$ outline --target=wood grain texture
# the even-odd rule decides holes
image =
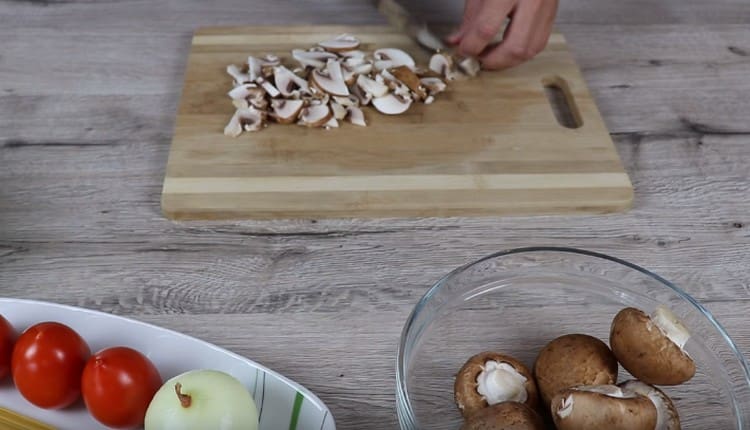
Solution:
[[[533,245],[576,246],[612,254],[656,271],[702,301],[726,327],[744,353],[750,352],[750,281],[747,270],[750,259],[750,136],[748,3],[744,0],[698,1],[562,1],[559,24],[577,60],[636,189],[633,210],[609,216],[412,219],[171,223],[160,215],[161,186],[193,29],[204,26],[282,24],[383,24],[369,1],[253,1],[250,9],[246,0],[176,1],[42,2],[0,1],[0,295],[54,301],[113,312],[185,332],[253,358],[313,389],[331,408],[341,429],[377,430],[396,427],[394,363],[398,336],[411,308],[430,285],[453,268],[500,249]],[[456,22],[461,2],[423,1],[419,7],[436,19]]]
[[[426,66],[430,57],[403,34],[388,27],[277,26],[273,27],[234,27],[199,29],[193,39],[162,193],[162,210],[169,219],[272,219],[334,217],[437,216],[563,213],[604,213],[624,210],[632,203],[632,188],[598,111],[561,34],[553,34],[546,50],[530,63],[503,73],[482,73],[478,78],[454,83],[430,105],[415,103],[403,115],[387,116],[366,107],[367,127],[355,127],[343,121],[340,129],[328,130],[273,124],[263,130],[233,138],[220,133],[234,110],[226,96],[231,80],[224,71],[228,64],[242,64],[249,55],[277,54],[288,67],[295,67],[289,53],[343,33],[356,34],[366,51],[394,46],[412,54],[419,65]],[[581,125],[573,130],[558,124],[544,90],[546,85],[561,87]]]

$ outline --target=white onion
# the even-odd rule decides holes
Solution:
[[[255,403],[249,392],[237,379],[223,372],[211,370],[193,370],[170,379],[157,391],[148,408],[145,419],[145,430],[258,430],[258,415]]]

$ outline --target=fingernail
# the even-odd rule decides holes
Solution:
[[[454,32],[450,34],[446,37],[446,41],[451,44],[455,44],[459,41],[460,35],[460,31],[454,31]]]

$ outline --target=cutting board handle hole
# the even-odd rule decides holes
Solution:
[[[557,121],[561,126],[571,129],[575,129],[579,128],[583,125],[583,121],[568,84],[564,79],[558,76],[550,76],[544,78],[542,81],[547,98]]]

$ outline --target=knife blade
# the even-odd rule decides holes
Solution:
[[[377,0],[377,8],[380,13],[385,16],[389,23],[405,33],[418,43],[422,47],[433,53],[437,51],[441,52],[450,51],[449,47],[443,43],[441,39],[433,33],[425,22],[417,19],[410,14],[404,7],[394,0]]]

